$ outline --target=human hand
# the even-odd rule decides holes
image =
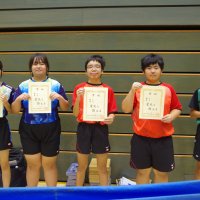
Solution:
[[[161,120],[162,122],[167,123],[171,123],[173,120],[172,114],[168,114],[164,116],[163,117]]]
[[[132,85],[131,89],[134,91],[135,91],[143,86],[142,84],[138,82],[134,82]]]
[[[104,119],[104,123],[108,125],[113,123],[115,115],[114,117],[114,114],[112,114],[110,115]]]
[[[21,101],[23,100],[27,100],[31,98],[29,94],[27,93],[23,93],[16,98]]]
[[[84,88],[80,88],[76,91],[77,97],[81,97],[79,96],[84,95]]]
[[[61,96],[61,95],[55,92],[53,92],[50,94],[50,98],[52,101],[56,99],[59,100]]]
[[[0,98],[4,105],[7,103],[8,103],[8,99],[6,95],[2,94],[0,94]]]

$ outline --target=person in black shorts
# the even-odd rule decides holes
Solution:
[[[79,123],[77,129],[77,142],[76,149],[77,151],[78,167],[76,185],[79,186],[83,186],[85,178],[85,174],[88,164],[88,157],[91,152],[95,154],[97,159],[97,164],[99,175],[100,185],[108,185],[108,175],[106,165],[107,163],[108,153],[110,150],[110,146],[108,138],[108,125],[113,123],[114,117],[117,110],[116,102],[112,88],[105,84],[101,82],[101,77],[105,66],[105,62],[102,56],[98,55],[93,55],[86,60],[85,64],[85,68],[86,74],[88,78],[87,82],[79,83],[75,88],[73,94],[73,99],[72,103],[73,109],[73,113],[76,117]],[[93,88],[105,88],[108,92],[108,109],[107,116],[101,121],[97,121],[91,118],[86,120],[83,117],[84,107],[83,109],[84,101],[84,91],[86,87]],[[98,109],[98,104],[95,103],[90,105],[95,107],[91,109]]]
[[[195,139],[194,143],[193,156],[196,161],[195,178],[195,179],[200,180],[200,90],[199,88],[195,90],[189,104],[190,109],[190,116],[195,119],[196,119],[197,125]]]
[[[13,100],[14,90],[14,88],[13,88],[5,83],[5,82],[0,81],[0,100],[2,105],[3,103],[3,107],[0,110],[0,163],[2,175],[2,179],[3,187],[9,187],[10,185],[11,178],[11,174],[9,162],[9,150],[12,146],[11,135],[10,129],[8,121],[6,117],[8,113],[11,113],[11,104]],[[0,77],[2,78],[3,69],[3,65],[1,61],[0,62]]]
[[[162,56],[155,54],[148,54],[141,59],[141,68],[145,78],[145,82],[135,82],[133,83],[129,92],[122,102],[122,110],[126,113],[130,113],[133,121],[133,131],[134,133],[131,140],[131,153],[130,164],[136,171],[136,184],[146,184],[150,183],[150,177],[151,171],[153,171],[154,177],[153,183],[168,182],[168,172],[172,171],[175,166],[174,159],[172,135],[174,132],[174,128],[172,123],[181,113],[182,106],[173,87],[169,84],[161,81],[161,77],[164,67],[164,62]],[[162,113],[158,103],[162,101],[158,96],[163,97],[163,107],[163,111]],[[146,108],[143,111],[142,106]]]
[[[68,107],[68,101],[63,86],[57,81],[48,77],[49,67],[49,63],[47,57],[43,54],[37,53],[30,57],[29,64],[29,69],[31,73],[32,77],[27,80],[22,82],[18,87],[15,93],[14,100],[12,104],[12,111],[15,113],[19,113],[22,108],[23,112],[19,127],[20,138],[27,163],[27,185],[30,187],[37,186],[39,181],[40,173],[40,169],[42,165],[44,172],[44,176],[47,186],[57,186],[57,165],[56,167],[57,154],[59,153],[59,149],[61,129],[60,121],[58,113],[58,106],[62,111],[66,111]],[[29,108],[30,100],[34,98],[36,103],[37,104],[46,106],[45,100],[41,95],[35,96],[29,96],[30,84],[36,84],[37,82],[46,83],[49,85],[51,92],[49,97],[51,101],[51,107],[50,111],[42,113],[37,111],[29,113]],[[40,89],[40,87],[38,86],[35,88]]]

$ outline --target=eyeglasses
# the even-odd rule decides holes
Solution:
[[[87,69],[101,69],[101,65],[89,65],[88,64]]]

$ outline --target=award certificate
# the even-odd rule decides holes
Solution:
[[[51,83],[49,82],[29,82],[29,94],[31,98],[30,97],[29,104],[29,113],[51,113],[51,101],[50,97],[51,91]]]
[[[85,87],[84,90],[84,96],[83,115],[83,120],[86,121],[103,121],[107,116],[108,98],[108,88],[100,87]]]
[[[142,119],[161,119],[163,116],[164,109],[165,91],[164,87],[158,86],[143,86],[141,89],[140,99],[139,118]]]
[[[12,91],[10,88],[6,87],[4,85],[0,87],[0,93],[1,95],[5,95],[7,98],[8,100],[10,97],[10,95]],[[3,117],[3,112],[4,108],[3,103],[0,99],[0,117]]]

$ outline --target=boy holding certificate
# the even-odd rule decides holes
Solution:
[[[2,179],[3,187],[9,187],[10,185],[11,178],[11,174],[9,162],[9,150],[12,146],[11,135],[10,129],[7,118],[6,117],[8,113],[11,113],[11,106],[10,106],[13,100],[14,90],[15,89],[8,85],[6,83],[1,81],[0,92],[0,165],[2,173]],[[0,62],[0,77],[2,77],[3,67],[3,65],[1,61]]]
[[[130,164],[136,171],[136,180],[137,184],[146,184],[150,182],[150,175],[152,168],[154,173],[154,183],[168,182],[168,173],[174,169],[174,157],[172,135],[174,132],[172,121],[176,119],[180,115],[182,107],[172,86],[160,80],[164,66],[164,62],[161,56],[154,54],[150,54],[141,59],[141,67],[146,79],[143,83],[135,82],[133,83],[129,92],[122,103],[122,110],[126,113],[132,113],[133,127],[134,134],[131,141],[131,155]]]
[[[86,74],[88,78],[87,82],[79,83],[75,88],[73,94],[73,99],[72,103],[73,107],[73,113],[76,117],[78,122],[79,122],[77,130],[77,143],[76,147],[77,151],[78,168],[77,175],[77,179],[76,186],[83,186],[85,177],[85,173],[88,165],[88,157],[91,152],[96,154],[100,185],[108,185],[108,175],[106,165],[107,164],[108,152],[110,151],[110,147],[108,137],[108,125],[113,123],[114,117],[117,110],[116,102],[112,88],[105,84],[101,82],[101,77],[105,66],[105,62],[102,56],[98,55],[93,55],[86,60],[85,64],[85,68]]]

